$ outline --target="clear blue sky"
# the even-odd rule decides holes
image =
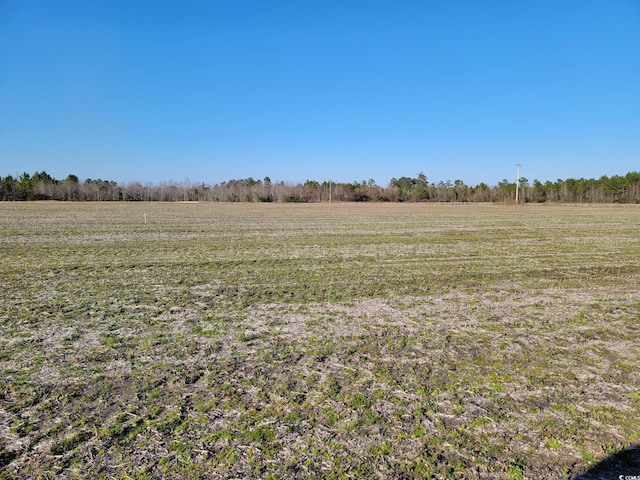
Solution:
[[[516,179],[516,163],[523,163],[522,176],[543,181],[571,177],[596,177],[640,170],[640,0],[358,0],[216,0],[200,1],[0,0],[0,176],[45,170],[53,176],[149,182],[186,181],[211,183],[249,177],[296,182],[308,179],[346,181],[372,179],[385,186],[391,178],[425,173],[430,181],[462,179],[467,185]]]

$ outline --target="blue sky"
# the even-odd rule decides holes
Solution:
[[[0,176],[45,170],[53,176],[149,182],[188,181],[211,183],[249,177],[296,182],[308,179],[346,181],[373,179],[385,186],[391,178],[425,173],[430,181],[462,179],[467,184],[515,179],[517,162],[523,164],[521,174],[532,181],[623,174],[640,169],[640,0],[459,0],[139,1],[0,0]]]

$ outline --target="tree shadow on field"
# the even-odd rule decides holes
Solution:
[[[640,480],[640,445],[635,445],[609,456],[593,466],[587,471],[576,476],[573,480]]]

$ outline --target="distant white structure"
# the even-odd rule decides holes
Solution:
[[[515,201],[516,204],[520,203],[519,202],[519,191],[520,173],[520,169],[522,166],[522,164],[516,164],[517,168],[516,188]]]

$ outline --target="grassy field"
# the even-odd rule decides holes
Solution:
[[[572,477],[607,455],[640,442],[640,207],[381,204],[316,204],[312,205],[141,203],[1,203],[0,208],[0,472],[1,478],[383,478],[437,478],[556,479]]]

